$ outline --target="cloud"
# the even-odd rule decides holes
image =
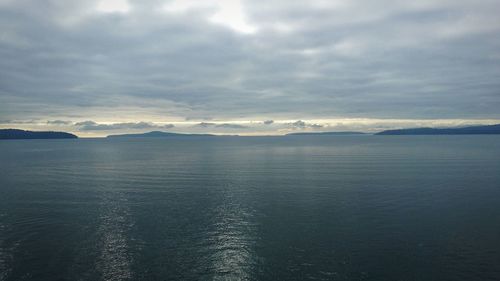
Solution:
[[[311,128],[315,129],[322,128],[325,126],[318,124],[309,124],[308,126]]]
[[[167,129],[172,128],[175,126],[172,124],[159,125],[155,124],[146,122],[139,122],[135,123],[131,122],[127,123],[100,124],[96,122],[92,121],[84,121],[75,123],[75,126],[79,127],[79,130],[84,131],[106,130],[131,129]]]
[[[237,129],[245,129],[250,127],[238,124],[223,123],[221,124],[217,124],[216,127],[220,128]]]
[[[92,126],[97,125],[99,124],[93,121],[87,120],[89,121],[84,121],[75,123],[76,126]]]
[[[184,118],[185,121],[202,120],[208,121],[214,119],[210,117],[206,117],[192,116],[188,116]]]
[[[289,123],[287,124],[295,128],[304,128],[306,127],[306,123],[303,121],[299,120],[298,121],[291,123]]]
[[[16,120],[8,119],[1,119],[0,122],[2,124],[36,124],[40,121],[36,119],[23,119],[25,120],[20,119]]]
[[[217,123],[205,122],[201,122],[195,125],[196,126],[205,128],[215,126],[216,124]]]
[[[234,129],[244,129],[249,128],[246,126],[238,124],[226,123],[221,123],[205,122],[201,122],[193,126],[198,127],[206,128],[211,127],[219,128]]]
[[[48,120],[46,123],[50,125],[68,125],[73,123],[71,121],[63,120]]]
[[[301,120],[296,121],[291,123],[286,123],[290,128],[295,129],[303,129],[310,128],[314,129],[323,128],[324,126],[320,124],[313,124],[307,123]]]
[[[120,124],[121,120],[141,120],[151,125],[157,120],[193,120],[200,121],[214,119],[219,125],[240,120],[273,126],[260,126],[270,130],[282,129],[277,120],[304,120],[309,126],[289,125],[296,128],[319,128],[313,120],[367,118],[372,119],[487,120],[500,119],[500,50],[500,7],[496,1],[445,0],[403,1],[384,0],[376,1],[300,1],[268,0],[265,5],[258,1],[226,1],[218,0],[196,1],[169,1],[166,9],[163,1],[112,1],[105,5],[99,0],[73,0],[70,4],[63,1],[2,1],[0,5],[0,24],[2,28],[0,39],[0,120],[36,120],[33,124],[46,122],[41,120],[109,120],[111,124],[86,124],[79,127],[96,130],[120,127],[130,129],[148,125],[136,125],[142,122]],[[195,126],[188,122],[191,129],[218,128],[213,125]],[[261,123],[264,118],[271,118],[275,123]],[[250,125],[249,130],[265,130]]]

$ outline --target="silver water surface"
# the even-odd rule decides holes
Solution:
[[[374,136],[306,137],[247,137],[144,139],[97,139],[0,141],[0,280],[377,280],[500,280],[500,138],[496,136]]]

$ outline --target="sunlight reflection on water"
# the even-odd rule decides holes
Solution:
[[[226,202],[217,208],[214,225],[215,229],[208,235],[213,254],[211,258],[214,276],[214,280],[224,280],[228,278],[232,280],[247,280],[251,277],[255,254],[253,250],[255,239],[255,230],[256,226],[251,221],[252,213],[244,208],[236,202],[233,202],[231,198],[227,198]]]
[[[103,200],[102,207],[101,223],[98,231],[101,237],[101,253],[96,265],[97,269],[101,272],[103,279],[112,281],[119,280],[126,280],[131,279],[132,275],[130,266],[132,262],[127,244],[128,232],[132,225],[129,218],[129,211],[127,207],[127,200],[119,193],[114,192],[112,193],[105,193]]]
[[[9,251],[5,248],[4,243],[5,245],[4,238],[6,237],[7,227],[2,221],[4,220],[5,214],[0,214],[0,281],[2,281],[6,279],[8,275],[10,270],[8,266],[7,265],[7,260],[10,255]]]

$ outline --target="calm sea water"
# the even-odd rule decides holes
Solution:
[[[0,142],[0,280],[361,280],[500,280],[500,136],[299,136],[286,138],[264,137],[133,139],[26,140]]]

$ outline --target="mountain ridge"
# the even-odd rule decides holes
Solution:
[[[466,135],[489,134],[500,134],[500,124],[493,125],[469,126],[465,127],[445,128],[428,128],[424,127],[420,128],[412,128],[404,129],[388,130],[376,133],[375,135]]]
[[[341,131],[339,132],[303,132],[291,133],[284,135],[287,136],[295,136],[314,135],[339,135],[337,136],[344,135],[363,135],[368,134],[363,132],[347,131]]]
[[[159,131],[150,131],[152,132],[133,134],[125,134],[109,135],[105,138],[138,138],[142,137],[147,138],[171,137],[201,137],[216,136],[212,134],[191,134],[175,133]]]
[[[17,129],[0,129],[0,139],[75,139],[79,137],[75,135],[70,133],[65,132],[49,131],[33,131]]]

